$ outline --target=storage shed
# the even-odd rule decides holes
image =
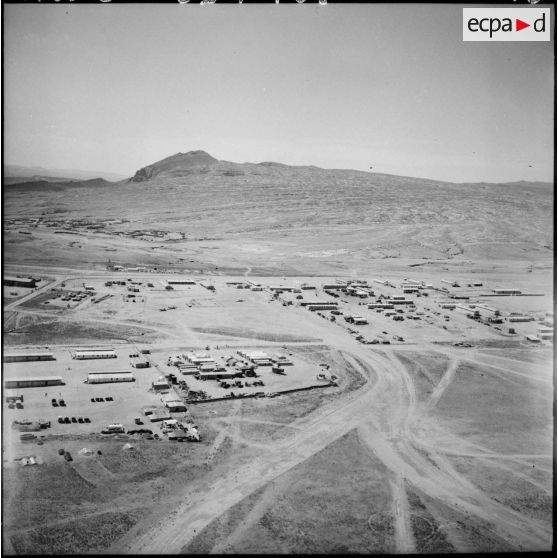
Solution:
[[[46,376],[44,377],[13,378],[6,378],[4,381],[4,386],[6,389],[15,388],[42,387],[59,385],[63,385],[63,381],[61,377],[55,376]]]
[[[91,349],[89,350],[75,350],[72,355],[72,358],[79,360],[92,359],[118,358],[114,350],[100,349]]]
[[[152,382],[152,387],[155,391],[166,390],[170,388],[169,384],[165,381],[163,380],[160,380]]]
[[[150,366],[150,362],[146,360],[137,360],[135,361],[131,361],[131,363],[132,367],[137,368],[149,368]]]
[[[126,382],[131,382],[135,381],[135,379],[130,372],[124,371],[126,372],[115,372],[111,373],[103,372],[98,373],[96,372],[88,373],[87,380],[87,384],[111,383]]]
[[[7,286],[11,286],[31,288],[35,288],[36,286],[37,280],[33,278],[28,277],[26,278],[22,277],[4,276],[3,281],[3,285]]]
[[[186,410],[186,406],[183,402],[175,401],[172,401],[165,403],[165,405],[169,410],[171,412],[185,412]]]
[[[32,351],[28,352],[8,352],[4,353],[3,358],[3,362],[7,363],[14,362],[42,361],[55,360],[55,359],[52,353],[47,351]]]

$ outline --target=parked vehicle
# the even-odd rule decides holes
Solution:
[[[89,418],[87,416],[85,419],[84,417],[84,421],[85,423],[89,423],[91,422]]]
[[[64,423],[66,424],[70,424],[71,422],[71,421],[69,417],[65,417],[64,419]]]
[[[106,430],[109,432],[114,433],[123,433],[125,432],[124,427],[120,424],[109,424]]]
[[[65,407],[66,405],[64,400],[62,399],[60,399],[59,402],[58,402],[61,407]]]
[[[82,423],[84,422],[82,417],[79,417],[78,419],[78,423]]]
[[[76,417],[72,417],[71,420],[72,423],[77,423],[77,421]]]

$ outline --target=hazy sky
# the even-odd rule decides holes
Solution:
[[[7,164],[108,171],[131,175],[141,167],[177,152],[202,149],[217,158],[239,162],[277,161],[289,164],[311,164],[327,168],[350,168],[455,181],[553,180],[553,148],[554,42],[463,43],[462,38],[462,6],[453,5],[319,4],[285,5],[270,3],[257,5],[208,5],[192,4],[72,5],[64,4],[4,5],[4,157]]]

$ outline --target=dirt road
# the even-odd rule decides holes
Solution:
[[[411,426],[416,408],[413,383],[406,370],[393,355],[381,356],[371,351],[357,350],[359,359],[373,367],[376,378],[338,404],[334,409],[322,409],[295,424],[303,430],[286,441],[270,443],[267,451],[240,470],[232,470],[201,493],[184,494],[185,501],[172,517],[161,517],[160,522],[146,531],[144,525],[134,529],[111,548],[114,552],[137,553],[177,553],[197,535],[203,528],[236,503],[311,456],[357,426],[362,438],[373,452],[394,474],[395,481],[393,486],[397,547],[402,552],[408,552],[415,548],[410,528],[402,478],[455,509],[475,516],[485,522],[487,529],[519,549],[548,550],[552,535],[550,528],[493,500],[455,471],[449,462],[441,456],[433,455],[434,461],[425,458],[414,446],[416,442]]]

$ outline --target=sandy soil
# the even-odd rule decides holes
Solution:
[[[35,552],[40,544],[53,553],[83,548],[85,533],[96,531],[87,544],[88,551],[124,553],[233,552],[473,552],[550,549],[552,542],[552,369],[549,363],[549,342],[533,347],[522,336],[506,337],[492,326],[479,324],[454,311],[447,322],[439,303],[447,297],[437,291],[414,301],[424,312],[425,320],[396,322],[359,304],[359,300],[344,296],[342,312],[367,315],[370,323],[357,329],[367,338],[388,335],[391,345],[365,345],[356,341],[343,320],[333,322],[297,306],[283,306],[266,292],[240,291],[225,283],[239,278],[213,275],[214,294],[197,285],[165,291],[165,274],[134,274],[134,281],[142,282],[136,303],[127,302],[125,287],[105,287],[105,280],[131,275],[81,269],[35,268],[52,283],[5,306],[5,323],[31,347],[46,346],[56,354],[56,362],[5,364],[5,375],[61,374],[67,381],[62,393],[68,404],[63,414],[91,417],[91,425],[58,425],[49,390],[31,388],[25,391],[25,410],[4,409],[3,469],[7,474],[4,508],[5,538],[15,553]],[[339,386],[278,397],[191,405],[188,416],[198,423],[203,441],[197,445],[133,438],[134,451],[121,450],[128,437],[106,439],[97,433],[106,422],[122,422],[129,429],[145,405],[160,405],[160,397],[149,390],[151,382],[164,372],[167,355],[208,347],[218,355],[250,347],[271,352],[290,351],[298,368],[309,377],[324,363],[339,377]],[[86,282],[94,287],[96,296],[113,295],[98,304],[86,299],[72,308],[43,305],[51,288],[73,288]],[[55,419],[40,444],[22,444],[10,426],[14,417],[22,417]],[[116,367],[134,371],[135,385],[91,386],[82,383],[88,371]],[[111,361],[72,361],[68,350],[88,340],[88,345],[114,346],[119,356]],[[398,284],[407,276],[439,283],[439,271],[395,268],[376,270],[368,279],[383,277]],[[336,278],[290,277],[258,277],[263,285],[321,285]],[[143,370],[131,369],[127,353],[149,345],[153,367]],[[524,277],[510,273],[482,275],[488,289],[501,284],[523,285]],[[529,272],[530,285],[548,293],[547,270]],[[549,307],[549,295],[530,298],[534,315]],[[14,459],[37,454],[45,463],[23,468]],[[90,396],[109,392],[114,396],[114,403],[90,403]],[[514,311],[512,302],[503,298],[496,301],[503,313]],[[469,283],[477,276],[461,268],[456,278]],[[75,460],[69,463],[56,453],[61,446],[71,452]],[[102,453],[87,457],[77,453],[85,446]],[[373,284],[378,293],[397,293],[397,289]],[[510,349],[485,348],[486,342],[508,344]],[[523,333],[536,331],[537,321],[522,325]],[[475,300],[489,304],[489,297],[478,293]],[[466,339],[473,347],[452,346]],[[106,526],[112,521],[117,527],[110,534]]]

